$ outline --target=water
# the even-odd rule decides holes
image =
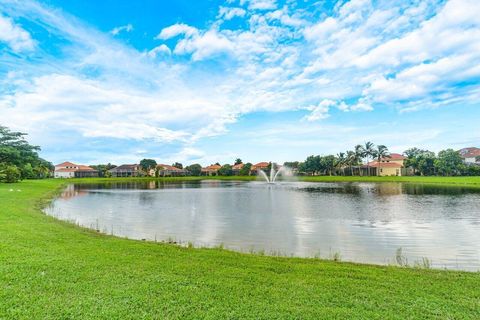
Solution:
[[[267,254],[272,253],[305,257],[319,256],[328,258],[339,252],[342,260],[378,264],[394,264],[396,251],[400,247],[411,265],[425,257],[431,261],[433,267],[476,271],[480,270],[480,189],[393,183],[322,183],[288,182],[269,184],[262,182],[207,181],[169,183],[149,182],[135,183],[131,182],[95,185],[69,185],[65,192],[46,210],[48,214],[105,232],[136,239],[161,240],[173,239],[183,243],[192,242],[197,246],[214,246],[222,244],[229,249],[247,252],[264,250]]]

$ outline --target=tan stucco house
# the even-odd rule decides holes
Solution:
[[[404,167],[404,162],[406,157],[400,154],[396,153],[391,153],[389,157],[380,158],[380,162],[376,160],[368,163],[368,168],[376,168],[377,175],[382,176],[402,176],[402,170]],[[365,164],[364,168],[367,167]]]

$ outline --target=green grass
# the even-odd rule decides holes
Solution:
[[[420,176],[387,176],[383,177],[371,176],[367,177],[355,176],[308,176],[299,178],[303,181],[320,182],[398,182],[409,183],[432,184],[454,185],[461,186],[480,187],[480,176],[470,177],[439,177],[435,176],[431,177],[425,176],[424,177]]]
[[[40,207],[57,193],[63,182],[57,180],[27,181],[15,185],[0,184],[0,319],[227,319],[443,319],[480,319],[480,273],[473,273],[364,265],[311,259],[286,258],[244,254],[218,249],[197,249],[165,244],[128,240],[104,235],[56,220],[41,213]]]
[[[480,176],[472,177],[440,177],[403,176],[405,177],[391,176],[382,177],[374,176],[303,176],[294,178],[299,181],[316,182],[398,182],[407,183],[430,184],[452,185],[457,186],[480,187]],[[154,180],[167,181],[175,181],[216,180],[227,180],[250,181],[258,180],[262,181],[264,180],[256,176],[212,176],[204,177],[173,177],[159,178],[155,179],[150,177],[120,178],[96,178],[74,179],[67,180],[72,182],[91,183],[117,182],[148,181]]]

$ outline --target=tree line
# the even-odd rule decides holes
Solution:
[[[12,131],[6,127],[0,125],[0,182],[16,182],[22,179],[38,179],[50,177],[49,176],[54,167],[51,163],[39,157],[38,152],[40,151],[40,147],[29,144],[25,138],[27,134],[20,132],[16,132]]]
[[[371,142],[367,142],[363,145],[356,145],[353,149],[338,153],[337,155],[312,155],[302,162],[285,162],[284,165],[294,169],[300,174],[313,175],[367,175],[378,174],[377,170],[370,170],[369,162],[374,160],[378,162],[382,159],[386,159],[390,158],[390,153],[388,149],[385,145],[376,145]],[[413,147],[404,151],[403,154],[406,158],[404,161],[404,167],[409,169],[413,175],[430,176],[438,175],[441,176],[480,176],[480,166],[473,164],[465,164],[459,152],[452,149],[443,150],[437,153],[427,150],[417,148]]]
[[[373,175],[378,174],[377,170],[371,170],[369,163],[374,160],[388,159],[391,155],[386,145],[376,145],[371,142],[367,142],[362,145],[356,145],[353,149],[333,155],[311,155],[303,161],[285,162],[284,165],[293,169],[296,174],[303,175]],[[32,145],[25,139],[26,133],[12,131],[6,127],[0,125],[0,182],[15,182],[22,179],[40,179],[50,177],[54,167],[50,162],[39,157],[38,152],[42,149],[38,146]],[[404,166],[410,170],[413,175],[431,176],[435,175],[444,176],[480,176],[480,166],[473,164],[465,164],[459,152],[452,149],[443,150],[437,153],[419,148],[409,148],[402,153],[405,157]],[[220,167],[216,173],[222,176],[241,175],[246,176],[252,174],[252,163],[247,162],[240,170],[234,171],[232,164],[223,164],[215,163]],[[181,169],[185,169],[188,175],[197,176],[202,175],[202,166],[196,163],[184,167],[182,163],[176,162],[171,166]],[[143,159],[140,163],[141,172],[145,175],[152,169],[158,170],[156,161],[152,159]],[[99,172],[100,176],[109,177],[109,170],[117,167],[109,163],[91,166]],[[234,160],[234,165],[241,164],[242,160],[238,158]],[[274,164],[270,163],[267,171]]]

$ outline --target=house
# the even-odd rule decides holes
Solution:
[[[94,177],[98,177],[98,171],[88,166],[84,165],[78,165],[68,161],[55,165],[54,178],[77,178]]]
[[[240,172],[244,166],[244,164],[242,163],[238,163],[240,164],[236,164],[232,166],[232,174],[235,175],[239,175],[240,173]]]
[[[114,168],[108,171],[110,172],[112,177],[134,177],[139,176],[140,172],[140,166],[137,164],[124,164],[122,165]]]
[[[250,173],[256,174],[258,170],[268,171],[270,164],[269,162],[261,162],[254,165],[252,165]]]
[[[208,166],[204,168],[202,168],[201,172],[203,175],[207,175],[209,176],[214,175],[218,175],[218,171],[221,167],[221,166],[217,164],[213,164],[213,165]]]
[[[459,152],[461,157],[462,157],[465,164],[475,164],[480,165],[480,148],[472,147],[468,147],[470,148],[464,148],[458,151]]]
[[[375,168],[376,175],[383,176],[401,176],[405,174],[404,165],[404,161],[406,157],[400,154],[396,153],[391,153],[389,157],[380,158],[380,162],[376,160],[370,162],[366,165],[362,166],[363,169],[370,168]]]
[[[187,172],[185,169],[181,169],[170,165],[162,164],[158,164],[157,167],[158,172],[158,176],[164,177],[165,176],[185,176]]]

